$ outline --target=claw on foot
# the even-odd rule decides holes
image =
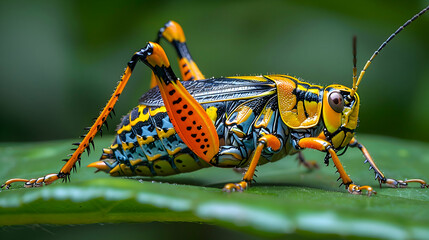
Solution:
[[[366,190],[367,191],[367,195],[370,196],[373,194],[377,194],[377,192],[373,190],[374,189],[370,186],[359,186],[354,184],[350,184],[348,188],[349,193],[354,194],[358,194],[358,195],[362,194],[362,190]]]
[[[35,187],[39,187],[43,186],[43,184],[47,185],[52,183],[54,181],[59,179],[58,174],[48,174],[47,176],[41,177],[37,179],[33,179],[27,180],[29,179],[23,179],[19,178],[11,179],[7,180],[4,184],[0,186],[1,189],[5,188],[8,189],[10,188],[12,183],[19,182],[24,182],[24,187],[27,188]]]
[[[407,181],[407,178],[404,182],[407,184],[411,182],[416,182],[421,184],[421,188],[429,188],[429,186],[424,180],[420,179],[408,179]]]
[[[385,184],[389,186],[389,187],[396,188],[404,188],[408,186],[408,183],[416,182],[421,184],[421,188],[429,188],[429,186],[424,180],[420,179],[409,179],[404,181],[404,180],[386,179]]]
[[[17,182],[24,182],[26,183],[30,181],[26,179],[16,178],[15,179],[11,179],[7,180],[3,185],[2,184],[0,188],[2,189],[4,188],[9,189],[12,183]]]
[[[242,181],[238,183],[230,183],[226,184],[222,190],[222,191],[227,192],[234,192],[236,191],[241,192],[247,188],[248,187],[248,183],[246,181]]]

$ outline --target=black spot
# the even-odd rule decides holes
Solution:
[[[197,134],[191,134],[191,137],[196,138]]]
[[[205,137],[204,142],[208,142],[208,139],[206,138]]]
[[[155,165],[155,168],[160,169],[162,168],[158,165]]]
[[[196,142],[200,142],[202,140],[198,138],[197,140],[196,138]]]
[[[185,168],[186,166],[187,165],[183,165],[181,166]]]
[[[130,114],[131,116],[131,121],[134,121],[137,117],[138,119],[139,114],[140,115],[137,107],[133,109]]]
[[[206,155],[208,151],[204,151],[203,154]]]
[[[185,109],[189,108],[188,107],[187,104],[184,104],[183,107]]]
[[[181,114],[182,110],[180,109],[176,111],[178,114]]]
[[[142,172],[142,170],[138,169],[135,170],[138,172]]]
[[[184,121],[188,118],[186,117],[181,117],[181,120]]]
[[[179,159],[177,161],[178,163],[182,163],[183,161]]]
[[[204,131],[202,134],[201,132],[201,136],[205,136],[205,135]]]
[[[182,100],[182,99],[180,96],[177,100],[173,101],[173,105],[180,103]]]
[[[189,126],[185,128],[188,130],[189,132],[192,128],[193,127]]]
[[[173,88],[173,90],[169,91],[169,95],[171,96],[176,92]]]
[[[188,114],[188,115],[192,115],[193,113],[193,111],[189,111]]]
[[[197,126],[198,131],[199,130],[203,129],[202,128],[201,124],[200,126]]]
[[[208,148],[211,146],[208,144],[205,146]]]
[[[203,149],[205,148],[205,145],[200,145],[200,148]]]
[[[196,121],[193,121],[193,124],[196,125]]]

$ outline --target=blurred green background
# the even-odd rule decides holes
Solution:
[[[308,82],[325,85],[336,83],[352,86],[352,35],[358,36],[358,71],[362,68],[367,60],[383,41],[401,25],[428,4],[427,0],[413,1],[385,0],[337,1],[300,0],[278,1],[149,1],[142,0],[106,1],[2,0],[0,7],[0,79],[1,83],[0,106],[0,142],[34,141],[75,138],[83,132],[82,128],[90,125],[111,94],[131,55],[148,41],[154,40],[158,29],[170,19],[175,20],[184,27],[191,53],[206,77],[279,73],[288,74],[299,77]],[[429,123],[429,12],[392,41],[376,59],[367,72],[359,90],[362,104],[358,132],[384,135],[429,142]],[[139,98],[148,88],[151,72],[141,63],[136,69],[116,108],[117,116],[109,125],[119,124],[119,116],[125,114],[138,103]],[[56,227],[34,226],[41,233],[34,235],[33,228],[1,229],[8,239],[20,239],[30,234],[41,239],[54,235],[64,235],[80,232],[80,236],[87,234],[87,227],[94,234],[94,229],[100,229],[96,233],[106,233],[106,229],[95,226]],[[162,223],[157,224],[129,225],[110,225],[114,229],[138,236],[142,231],[132,232],[133,228],[145,231],[144,237],[160,236],[172,227]],[[196,224],[174,225],[175,229],[198,234],[224,231],[225,236],[247,238],[216,227]],[[172,49],[164,44],[171,61],[176,58]],[[112,233],[107,232],[105,239],[118,238]]]
[[[2,1],[0,11],[0,78],[1,84],[0,105],[1,112],[0,125],[0,141],[33,141],[72,138],[79,136],[105,104],[131,55],[148,41],[154,40],[158,30],[167,21],[171,19],[178,21],[184,27],[191,53],[206,77],[276,73],[291,74],[312,83],[325,85],[336,83],[352,86],[352,35],[358,35],[358,67],[359,71],[370,56],[386,38],[408,19],[427,5],[429,1],[310,1],[306,0],[274,1],[119,1],[53,1],[47,0],[27,1]],[[359,92],[362,102],[358,132],[376,134],[428,141],[429,122],[429,14],[426,14],[392,41],[375,60],[363,80]],[[140,96],[148,89],[150,73],[147,67],[139,64],[116,109],[117,115],[123,115],[136,105]],[[172,48],[164,44],[171,61],[176,58]],[[120,122],[117,116],[110,125]]]

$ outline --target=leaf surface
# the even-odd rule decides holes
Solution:
[[[299,165],[295,156],[289,156],[277,162],[264,165],[257,168],[257,183],[245,192],[227,194],[220,190],[225,183],[240,181],[241,175],[230,169],[209,168],[194,172],[167,177],[147,178],[114,178],[102,173],[93,174],[93,170],[83,167],[73,174],[71,183],[55,183],[43,188],[24,189],[18,184],[13,185],[12,189],[0,191],[0,225],[45,224],[78,224],[132,222],[204,222],[228,227],[248,232],[256,232],[268,235],[276,235],[295,233],[317,233],[388,239],[423,238],[429,236],[429,189],[423,189],[417,184],[405,189],[379,188],[372,171],[368,171],[369,164],[363,164],[364,159],[359,150],[350,148],[340,159],[354,182],[361,185],[372,185],[379,194],[373,197],[350,195],[343,187],[339,188],[338,176],[332,163],[326,168],[323,163],[324,154],[309,150],[303,152],[308,160],[318,160],[320,170],[310,171]],[[429,179],[429,144],[375,136],[362,135],[359,139],[368,149],[379,167],[387,177],[396,179],[415,178]],[[67,154],[71,141],[62,141],[35,143],[2,143],[0,147],[1,181],[14,177],[30,178],[58,172],[62,164],[60,160]],[[83,158],[84,166],[93,161],[99,160],[97,154]],[[100,149],[109,145],[109,140],[105,138],[97,142],[96,148]]]

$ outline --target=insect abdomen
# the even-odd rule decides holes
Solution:
[[[210,166],[206,163],[201,161],[195,154],[190,151],[177,134],[167,114],[165,107],[150,107],[143,105],[139,105],[124,117],[117,130],[117,135],[111,147],[112,152],[110,161],[106,159],[104,161],[111,164],[112,169],[110,175],[131,175],[154,176],[164,176],[191,171]]]

